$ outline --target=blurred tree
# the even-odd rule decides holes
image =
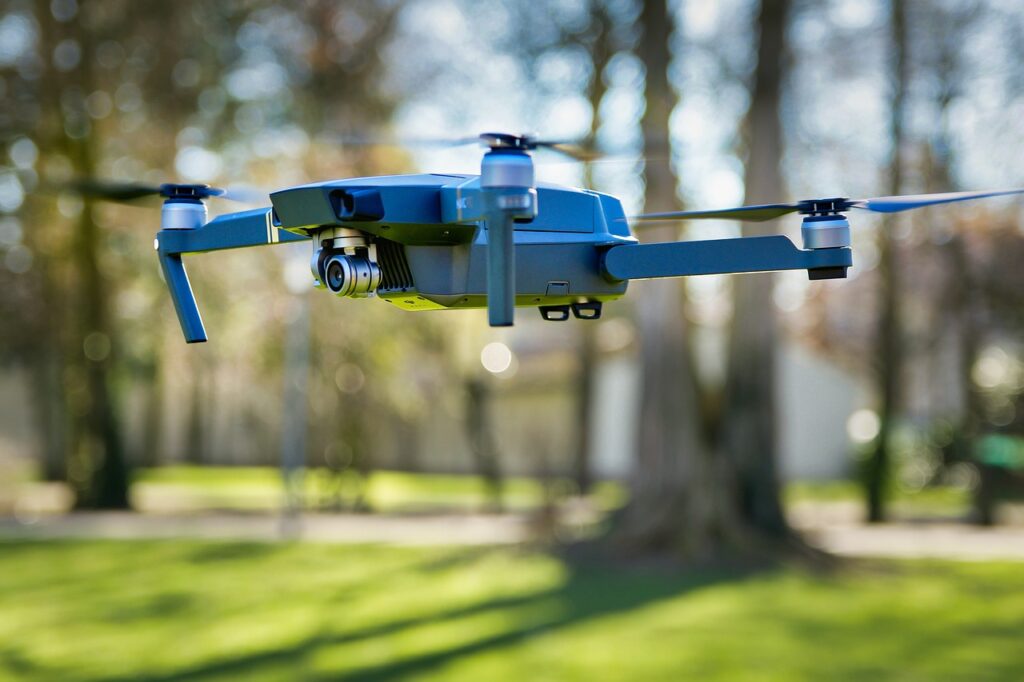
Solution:
[[[868,522],[879,522],[886,519],[885,501],[890,480],[892,436],[899,406],[903,352],[900,317],[898,243],[894,236],[897,218],[888,215],[882,222],[878,235],[879,253],[879,315],[876,332],[874,365],[877,380],[879,429],[873,449],[868,458],[865,471],[865,488]],[[904,0],[890,0],[891,88],[889,136],[891,146],[887,194],[899,195],[903,187],[903,147],[905,143],[905,121],[909,80],[907,7]]]
[[[985,302],[979,290],[978,275],[969,253],[964,224],[951,216],[943,218],[926,215],[926,231],[934,225],[945,227],[950,233],[948,240],[937,249],[954,275],[946,278],[945,286],[936,287],[943,295],[935,304],[944,314],[938,315],[938,324],[951,320],[957,340],[957,367],[960,413],[952,444],[959,461],[972,461],[983,421],[982,397],[971,373],[980,354],[984,323],[981,313]],[[938,116],[937,123],[924,142],[923,175],[927,192],[948,192],[957,190],[953,177],[955,142],[950,110],[957,97],[961,96],[967,77],[963,67],[960,49],[979,8],[973,2],[962,6],[930,8],[928,15],[928,39],[918,43],[931,50],[931,59],[918,67],[922,69],[921,80],[937,74],[932,105]],[[991,523],[992,517],[983,510],[978,519],[983,523]],[[942,332],[934,327],[929,331],[937,336]]]
[[[728,349],[728,367],[719,434],[720,443],[736,470],[736,492],[740,518],[760,534],[777,539],[790,535],[780,499],[777,467],[778,421],[776,374],[778,329],[773,298],[775,275],[767,273],[733,278],[733,316]],[[784,78],[784,62],[789,59],[785,39],[789,0],[762,0],[756,32],[759,36],[756,67],[750,105],[746,120],[747,157],[745,167],[745,204],[772,203],[785,195],[780,164],[783,156],[780,104]],[[778,233],[779,225],[773,221],[765,223],[743,223],[743,235],[750,236]]]
[[[792,537],[781,509],[775,459],[775,335],[771,278],[739,278],[734,284],[736,301],[724,398],[719,408],[711,391],[702,396],[690,355],[685,311],[678,283],[670,281],[645,283],[637,313],[641,336],[643,387],[639,437],[630,500],[620,519],[617,538],[632,547],[673,551],[688,557],[702,559],[769,553],[786,547]],[[758,58],[746,128],[749,147],[746,175],[747,201],[775,201],[783,192],[779,162],[782,155],[779,111],[788,3],[784,0],[764,0],[757,23]],[[645,63],[647,108],[642,125],[645,143],[647,194],[648,210],[668,210],[676,203],[675,180],[669,162],[668,120],[675,101],[668,78],[673,18],[663,2],[645,3],[641,18],[645,31],[638,51]],[[664,240],[673,239],[672,229],[663,228],[654,236]],[[761,233],[757,228],[746,228],[747,235]]]
[[[597,369],[598,353],[597,341],[598,325],[593,325],[579,325],[578,374],[576,390],[577,405],[576,410],[577,435],[572,469],[578,494],[585,495],[589,493],[593,483],[590,458],[595,396],[594,376]],[[591,122],[587,139],[590,144],[596,145],[601,122],[601,105],[607,91],[607,85],[605,72],[612,58],[622,46],[615,33],[615,19],[606,0],[591,0],[589,7],[589,23],[583,43],[591,62],[591,72],[587,84],[586,95],[591,111]],[[588,162],[584,167],[583,187],[590,188],[594,187],[593,164]]]
[[[503,510],[502,477],[499,463],[500,455],[490,414],[492,399],[492,389],[486,381],[476,376],[472,376],[465,381],[465,421],[466,433],[476,470],[484,482],[487,511],[499,513]]]
[[[65,381],[73,382],[72,425],[67,477],[75,493],[76,506],[87,508],[125,508],[129,507],[127,462],[124,454],[113,372],[116,335],[110,310],[110,295],[100,263],[103,240],[91,200],[86,200],[78,210],[70,255],[77,278],[69,342],[71,346]],[[96,35],[91,31],[75,31],[69,17],[61,14],[62,10],[55,7],[38,12],[42,53],[53,55],[44,75],[42,98],[52,115],[57,115],[56,128],[60,131],[53,144],[64,153],[74,174],[80,177],[97,176],[96,138],[92,130],[87,97],[97,89],[94,68]],[[96,21],[95,15],[86,15],[84,22]],[[76,52],[73,57],[63,52]]]
[[[631,497],[620,518],[613,538],[629,547],[683,551],[690,554],[700,553],[711,544],[716,522],[714,473],[701,440],[697,386],[690,352],[682,284],[676,280],[659,280],[634,284],[634,295],[640,301],[636,309],[642,367],[642,388],[637,446],[630,483]],[[645,161],[645,205],[648,210],[666,211],[677,207],[676,178],[671,165],[671,147],[668,135],[670,116],[677,99],[668,77],[672,54],[670,44],[675,23],[664,1],[643,2],[640,18],[642,26],[637,51],[646,71],[645,92],[646,106],[641,123]],[[673,227],[658,227],[647,231],[652,240],[671,240],[677,235]]]

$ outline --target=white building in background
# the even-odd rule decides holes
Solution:
[[[550,331],[550,323],[535,324],[527,320],[508,342],[515,356],[512,371],[494,378],[491,409],[503,469],[510,474],[529,475],[547,471],[570,472],[579,425],[575,393],[576,344],[568,344],[561,332]],[[847,422],[851,414],[862,405],[865,389],[855,376],[796,341],[783,340],[778,357],[778,383],[780,472],[785,480],[809,479],[826,480],[848,477],[852,467]],[[590,423],[590,462],[599,478],[625,478],[629,473],[636,433],[642,374],[630,331],[605,327],[600,333],[619,337],[600,357],[592,383],[596,393]],[[445,470],[470,471],[471,464],[457,414],[438,411],[434,413],[419,445],[418,462]],[[712,349],[711,356],[724,346],[711,340],[702,350]],[[613,325],[623,321],[612,319],[599,325]]]
[[[507,375],[490,378],[490,413],[503,470],[512,476],[570,472],[580,425],[576,400],[577,363],[575,339],[565,334],[565,326],[523,320],[508,342],[515,356]],[[834,479],[848,476],[851,467],[850,448],[846,427],[848,418],[861,404],[862,388],[856,378],[797,342],[783,342],[778,360],[781,472],[785,479]],[[590,425],[590,461],[598,478],[625,478],[632,462],[640,387],[640,369],[628,323],[613,319],[601,322],[600,343],[604,346],[592,381],[596,393]],[[416,438],[401,440],[382,433],[374,456],[380,468],[400,468],[413,464],[422,471],[473,472],[460,401],[438,400],[416,429]],[[5,469],[34,460],[36,450],[34,424],[24,372],[0,372],[0,479]],[[165,451],[174,453],[184,419],[169,416],[164,435]],[[264,461],[267,454],[248,462],[235,452],[215,455],[210,464],[249,464]],[[143,418],[136,409],[125,416],[129,423]],[[127,423],[126,434],[131,435],[140,424]],[[414,453],[397,451],[412,446]]]

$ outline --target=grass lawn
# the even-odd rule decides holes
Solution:
[[[250,511],[279,510],[284,502],[280,471],[272,467],[206,467],[174,465],[133,471],[132,495],[135,508],[144,511],[169,511],[219,509]],[[385,470],[373,471],[364,482],[354,475],[333,477],[321,469],[309,469],[303,479],[307,507],[330,509],[341,503],[342,508],[350,508],[359,495],[375,512],[424,512],[481,510],[487,507],[484,483],[477,475],[413,473]],[[892,511],[899,517],[963,517],[971,507],[969,491],[952,487],[931,487],[916,491],[897,488],[891,496]],[[808,482],[792,482],[786,486],[784,498],[787,505],[807,503],[843,503],[862,504],[863,494],[860,486],[854,481]],[[511,477],[505,481],[503,498],[506,509],[523,510],[541,506],[546,494],[544,485],[535,478]],[[606,481],[596,485],[592,498],[600,509],[609,510],[622,506],[627,497],[625,487],[618,482]],[[0,477],[0,494],[4,484],[32,485],[31,473],[22,472],[12,481]],[[71,500],[42,502],[41,510],[62,511]],[[555,481],[558,492],[565,493],[573,488],[568,480]]]
[[[162,496],[172,498],[175,504],[194,507],[263,510],[280,508],[282,498],[280,471],[270,467],[214,467],[169,466],[135,471],[134,493],[137,507],[147,509]],[[447,509],[478,510],[486,505],[485,488],[478,476],[411,473],[384,470],[372,472],[361,491],[372,509],[379,511],[417,511]],[[968,491],[951,487],[935,487],[914,491],[898,489],[892,495],[892,508],[897,514],[909,516],[956,516],[965,514],[970,504]],[[829,482],[793,482],[785,488],[785,502],[790,505],[808,502],[829,503],[862,503],[862,487],[851,481]],[[351,505],[357,490],[354,480],[332,479],[322,470],[310,469],[305,477],[304,486],[307,502],[311,505],[326,504],[339,489],[342,502]],[[513,477],[505,481],[504,500],[509,509],[523,509],[540,506],[544,496],[543,485],[537,479]],[[593,494],[600,508],[611,509],[620,506],[626,499],[625,487],[615,482],[601,482]]]
[[[909,516],[962,516],[968,512],[971,504],[970,492],[966,489],[950,486],[940,486],[928,487],[916,490],[896,486],[889,498],[892,510],[898,515]],[[786,487],[784,497],[786,504],[794,504],[804,502],[815,502],[824,503],[847,502],[863,504],[864,498],[863,487],[855,481],[801,481],[789,483]]]
[[[1024,576],[1020,564],[894,562],[826,577],[790,570],[748,575],[688,575],[571,567],[550,556],[526,550],[233,543],[186,541],[108,541],[16,542],[0,542],[0,678],[43,680],[293,680],[297,679],[622,680],[1019,680],[1024,669]]]
[[[358,494],[362,494],[372,510],[384,512],[481,509],[486,505],[485,486],[479,476],[397,472],[385,470],[374,471],[361,486],[353,477],[332,478],[323,469],[309,469],[304,478],[304,496],[311,507],[329,505],[337,492],[343,504],[350,505]],[[133,490],[137,508],[147,509],[162,497],[171,497],[176,504],[201,508],[218,508],[260,510],[280,508],[283,498],[280,470],[269,467],[215,467],[169,466],[135,471]],[[545,492],[540,480],[511,476],[504,483],[503,500],[506,507],[512,510],[534,508],[542,504]],[[596,485],[595,496],[602,508],[613,508],[622,504],[625,495],[621,485],[609,482]]]

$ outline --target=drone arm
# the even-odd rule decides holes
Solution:
[[[308,237],[280,229],[274,224],[271,209],[258,209],[218,217],[202,226],[192,229],[163,229],[158,235],[160,249],[167,252],[185,254],[268,245],[298,241],[306,241]]]
[[[845,276],[846,268],[852,265],[851,250],[846,248],[800,250],[784,235],[769,236],[643,244],[617,245],[606,252],[604,266],[606,275],[615,280],[624,280],[701,275],[807,269],[812,280]]]
[[[307,240],[307,237],[278,229],[273,223],[271,210],[259,209],[219,217],[201,226],[189,229],[163,229],[157,235],[155,244],[163,273],[184,335],[188,343],[199,343],[207,340],[204,327],[182,258],[182,254],[189,254]]]

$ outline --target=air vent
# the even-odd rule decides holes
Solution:
[[[379,291],[406,291],[414,287],[413,279],[405,256],[404,245],[380,237],[376,241],[376,255],[378,264],[383,272]]]

